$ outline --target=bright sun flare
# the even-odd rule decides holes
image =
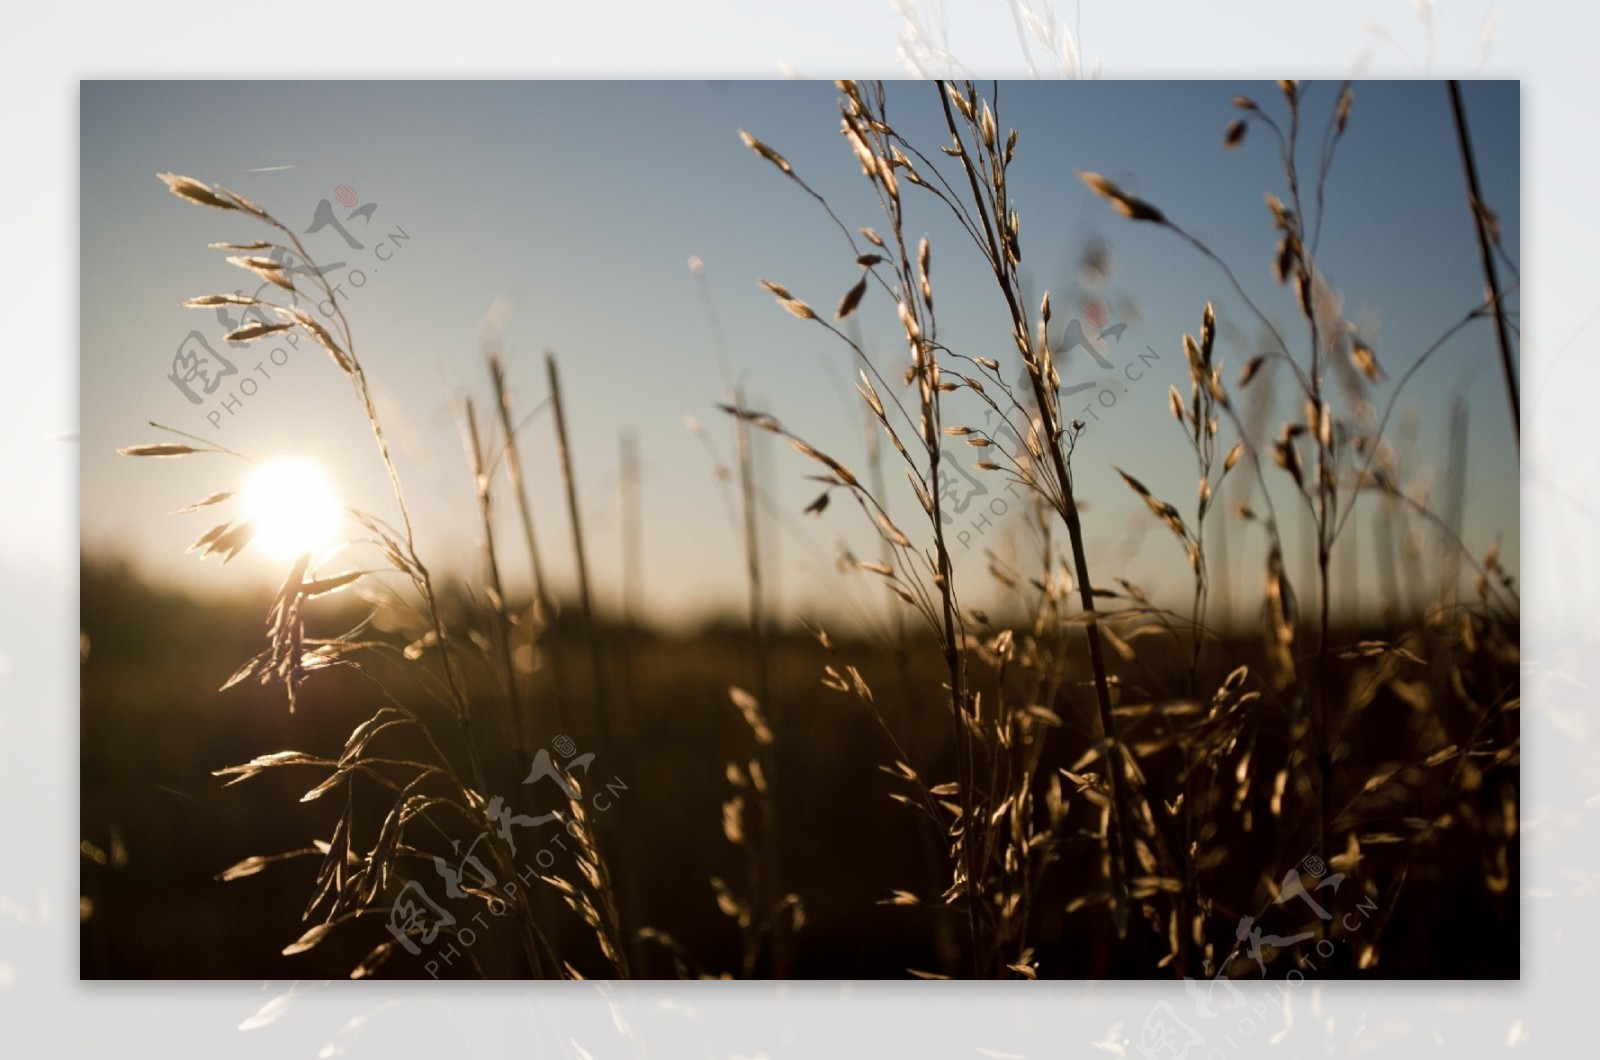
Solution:
[[[301,458],[278,458],[262,465],[250,476],[241,498],[245,516],[253,522],[256,532],[251,544],[277,560],[293,560],[303,553],[317,550],[329,544],[337,529],[341,507],[326,475],[315,462]]]

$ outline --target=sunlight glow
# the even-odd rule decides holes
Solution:
[[[241,498],[245,516],[255,524],[256,532],[252,545],[277,561],[291,560],[308,551],[315,551],[329,544],[338,526],[341,507],[328,477],[314,461],[301,458],[279,458],[261,465],[248,480]]]

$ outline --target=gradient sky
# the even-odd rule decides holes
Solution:
[[[851,224],[882,224],[839,127],[831,84],[793,81],[741,83],[83,83],[81,104],[82,526],[84,552],[127,555],[153,576],[201,592],[260,586],[275,572],[248,553],[226,568],[181,553],[214,519],[163,514],[238,482],[240,466],[222,457],[130,462],[115,447],[162,438],[145,421],[163,422],[257,457],[290,452],[318,457],[350,504],[393,513],[371,438],[345,377],[303,345],[215,428],[207,417],[221,402],[192,405],[166,378],[175,350],[193,328],[223,350],[214,316],[178,307],[184,297],[254,285],[204,244],[264,236],[247,218],[179,203],[154,177],[168,169],[233,188],[302,230],[341,184],[374,210],[346,224],[364,248],[353,250],[330,227],[302,237],[322,263],[345,261],[349,316],[418,519],[422,551],[435,567],[480,570],[477,517],[450,398],[488,388],[477,339],[481,320],[499,297],[516,305],[505,332],[513,390],[528,411],[546,398],[541,353],[559,355],[597,594],[609,605],[621,594],[618,450],[625,427],[641,440],[645,542],[641,597],[662,621],[735,609],[743,591],[740,546],[705,448],[683,423],[692,414],[727,459],[732,446],[709,324],[687,258],[702,258],[735,375],[755,404],[860,471],[863,445],[849,352],[820,329],[782,313],[756,281],[774,279],[819,307],[831,307],[858,275],[846,246],[813,202],[737,140],[741,126],[779,149]],[[1116,463],[1189,512],[1195,487],[1190,454],[1166,408],[1167,385],[1188,386],[1180,340],[1214,300],[1230,378],[1254,348],[1258,332],[1219,272],[1165,232],[1121,221],[1075,179],[1075,169],[1100,171],[1158,205],[1227,259],[1291,342],[1304,335],[1291,299],[1268,276],[1275,237],[1263,193],[1284,193],[1279,158],[1259,128],[1232,154],[1220,145],[1236,93],[1281,107],[1274,85],[1217,82],[1004,82],[1000,123],[1020,130],[1011,178],[1030,283],[1070,307],[1080,299],[1074,263],[1094,238],[1111,244],[1116,266],[1102,295],[1125,330],[1108,374],[1080,357],[1063,374],[1112,391],[1074,457],[1093,570],[1176,591],[1188,575],[1181,551],[1109,469]],[[1330,179],[1319,265],[1373,341],[1392,382],[1434,338],[1481,299],[1482,279],[1444,87],[1434,82],[1358,83],[1353,115]],[[1413,424],[1419,463],[1443,487],[1449,403],[1460,396],[1470,410],[1464,536],[1478,553],[1496,536],[1513,572],[1519,555],[1517,460],[1490,326],[1480,323],[1459,336],[1408,384],[1393,425]],[[760,465],[776,516],[767,524],[778,614],[881,610],[877,588],[833,572],[836,542],[876,553],[849,504],[803,520],[815,467],[787,448],[767,448]],[[973,355],[1008,357],[994,281],[931,199],[912,197],[911,234],[929,233],[942,338]],[[1484,195],[1499,213],[1507,248],[1519,247],[1519,86],[1513,81],[1464,85]],[[540,530],[558,586],[573,584],[548,411],[536,413],[523,434]],[[944,140],[932,87],[891,84],[890,118],[930,153]],[[897,376],[905,356],[888,299],[873,291],[859,314],[866,346]],[[1370,529],[1363,523],[1340,602],[1374,602]],[[1260,553],[1231,525],[1235,595],[1255,599]],[[982,546],[1005,552],[1015,537],[1004,525],[955,557],[975,595],[983,580]],[[1307,105],[1319,131],[1338,86],[1312,86]],[[1146,346],[1156,353],[1138,382],[1120,372]]]

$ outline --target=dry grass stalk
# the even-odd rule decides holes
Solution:
[[[637,657],[638,626],[642,619],[639,601],[642,595],[644,575],[641,504],[641,481],[637,435],[630,430],[623,432],[620,444],[619,483],[622,529],[622,548],[621,563],[622,585],[620,614],[622,629],[624,661],[623,672],[625,702],[638,702]]]
[[[1517,374],[1513,361],[1512,347],[1494,250],[1499,241],[1497,219],[1483,198],[1479,186],[1476,163],[1471,144],[1459,82],[1452,79],[1447,82],[1455,128],[1468,189],[1469,207],[1473,215],[1474,227],[1485,277],[1486,301],[1491,308],[1494,321],[1496,338],[1511,414],[1514,437],[1520,447],[1520,405]]]
[[[555,421],[558,460],[561,467],[569,520],[572,527],[574,552],[578,583],[580,615],[590,662],[592,691],[596,706],[596,718],[602,739],[608,748],[616,748],[616,730],[612,718],[603,657],[595,625],[588,564],[577,493],[576,481],[558,372],[554,353],[546,353],[547,375]]]
[[[540,656],[537,646],[537,637],[550,627],[557,618],[558,609],[549,589],[537,536],[534,517],[521,458],[520,430],[513,412],[513,398],[506,381],[505,366],[498,353],[491,350],[488,356],[491,383],[502,436],[501,459],[505,462],[507,480],[516,498],[532,582],[532,600],[527,617],[533,664],[542,658],[550,674],[553,694],[549,716],[560,721],[559,729],[570,729],[569,706],[566,686],[564,662],[559,651]],[[527,685],[527,703],[523,709],[531,715],[534,710],[535,684],[531,675]]]

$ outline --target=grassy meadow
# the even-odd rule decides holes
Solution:
[[[477,547],[466,557],[427,553],[376,382],[388,366],[364,345],[362,319],[271,205],[195,176],[162,173],[167,192],[226,224],[220,253],[258,285],[255,295],[195,292],[191,308],[238,312],[235,346],[296,336],[333,366],[370,438],[326,462],[361,468],[388,494],[381,511],[342,503],[315,471],[157,424],[118,444],[140,473],[178,461],[214,460],[246,476],[184,510],[210,528],[190,550],[224,562],[247,550],[280,556],[281,586],[269,595],[193,596],[141,574],[138,560],[86,553],[82,568],[82,975],[86,978],[1012,978],[1517,977],[1519,968],[1519,613],[1515,557],[1465,531],[1466,423],[1441,456],[1397,442],[1408,381],[1463,333],[1482,340],[1506,389],[1474,422],[1517,413],[1515,257],[1479,187],[1459,94],[1453,96],[1465,186],[1458,218],[1479,249],[1484,293],[1419,350],[1385,348],[1318,267],[1325,196],[1343,136],[1362,117],[1356,87],[1277,82],[1236,101],[1212,148],[1280,153],[1283,181],[1262,193],[1274,245],[1238,264],[1118,175],[1074,173],[1109,219],[1169,241],[1173,260],[1216,287],[1167,350],[1172,387],[1139,395],[1171,414],[1159,451],[1106,449],[1069,399],[1083,348],[1111,333],[1103,307],[1032,289],[1026,208],[1011,186],[1031,133],[1007,126],[1003,86],[962,82],[893,87],[844,81],[832,116],[875,214],[839,203],[809,181],[806,160],[739,129],[775,201],[832,234],[852,283],[823,293],[762,278],[776,321],[807,326],[847,369],[869,438],[862,453],[831,452],[778,400],[749,397],[706,305],[722,364],[723,486],[737,525],[747,605],[715,622],[662,625],[599,600],[595,574],[617,562],[587,538],[572,442],[576,401],[560,355],[536,358],[484,340],[478,381],[451,399]],[[871,544],[837,557],[889,617],[868,629],[770,608],[770,477],[803,476],[813,500],[794,519],[852,524]],[[1182,560],[1179,578],[1149,592],[1091,544],[1102,507],[1080,493],[1085,460],[1110,465],[1152,541]],[[1027,546],[959,563],[954,491],[974,475],[1009,491]],[[994,334],[972,346],[940,277],[956,258],[978,271]],[[856,320],[867,313],[893,330],[890,363],[864,349]],[[625,498],[623,582],[643,563]],[[1334,605],[1357,579],[1381,599],[1353,614]],[[531,450],[554,455],[560,481],[524,473]],[[506,386],[508,370],[545,381],[526,402]],[[798,463],[757,458],[770,444]],[[1264,311],[1263,288],[1291,309]]]

